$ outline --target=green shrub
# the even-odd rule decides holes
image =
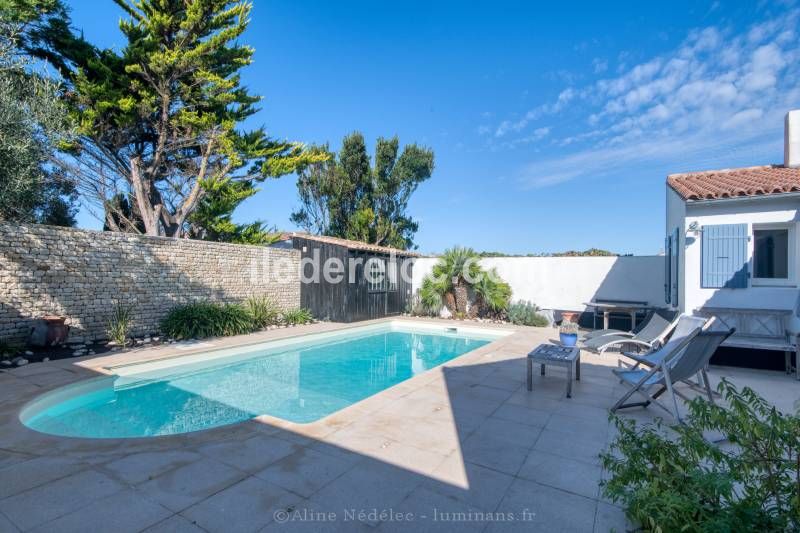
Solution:
[[[280,323],[280,308],[272,299],[267,296],[260,296],[258,297],[252,297],[247,300],[244,305],[251,317],[255,328],[262,329],[268,326]]]
[[[473,286],[473,288],[477,296],[477,304],[480,310],[478,314],[485,315],[500,315],[508,309],[512,292],[510,285],[501,279],[495,268],[485,272]]]
[[[441,281],[436,280],[430,276],[426,276],[423,280],[420,288],[418,292],[418,301],[414,307],[417,315],[422,316],[438,316],[443,306],[443,294],[445,290]]]
[[[509,305],[507,312],[507,316],[509,321],[516,325],[520,325],[542,327],[549,325],[547,318],[539,314],[539,308],[533,303],[525,301],[520,301]]]
[[[22,350],[22,348],[20,345],[6,341],[0,340],[0,359],[10,358],[10,357],[14,356]]]
[[[800,415],[783,415],[749,388],[739,391],[724,379],[718,388],[729,407],[718,406],[698,397],[689,403],[689,415],[684,425],[672,426],[672,438],[666,437],[660,423],[637,426],[633,421],[612,417],[619,433],[610,450],[601,456],[603,466],[612,476],[602,484],[605,495],[624,506],[629,517],[648,531],[705,531],[716,532],[739,531],[800,531]],[[709,441],[707,437],[720,435],[731,444],[722,446]]]
[[[305,324],[309,323],[313,321],[313,316],[309,309],[302,308],[291,310],[283,312],[283,322],[288,325]]]
[[[133,321],[133,315],[132,308],[116,303],[109,318],[107,325],[107,333],[109,338],[118,345],[124,346],[127,342]]]
[[[177,339],[190,339],[244,334],[254,331],[255,327],[253,319],[248,311],[243,305],[236,304],[194,303],[174,308],[163,321],[161,329],[167,335]]]

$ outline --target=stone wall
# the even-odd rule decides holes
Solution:
[[[131,307],[135,320],[134,334],[155,333],[162,318],[174,306],[194,301],[238,302],[255,295],[268,295],[285,308],[300,307],[299,252],[294,250],[91,231],[46,226],[0,223],[0,340],[24,340],[36,319],[44,315],[65,315],[71,328],[70,341],[105,339],[108,318],[116,303]]]

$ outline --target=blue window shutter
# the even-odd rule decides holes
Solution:
[[[747,256],[748,228],[747,224],[728,224],[724,225],[711,225],[703,226],[701,246],[702,250],[701,271],[701,287],[706,288],[746,288],[748,284],[748,261]]]
[[[664,284],[665,294],[665,303],[671,303],[671,276],[672,254],[672,237],[668,235],[665,239],[665,280]]]
[[[672,296],[671,301],[673,307],[678,307],[680,302],[680,264],[681,256],[680,252],[681,248],[680,239],[680,228],[675,227],[672,237],[672,263],[670,271],[670,279]]]

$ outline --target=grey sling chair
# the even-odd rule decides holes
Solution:
[[[696,322],[689,332],[681,337],[674,336],[664,347],[650,355],[649,362],[654,363],[651,368],[613,369],[614,374],[631,389],[610,409],[612,413],[620,409],[637,406],[646,407],[653,403],[673,415],[678,422],[682,423],[676,396],[688,401],[688,397],[674,389],[673,385],[682,381],[691,383],[689,379],[704,370],[713,354],[719,346],[732,332],[728,331],[717,332],[711,331],[703,331],[704,320],[697,317],[684,317]],[[657,400],[664,392],[668,392],[672,401],[671,409]],[[713,404],[714,400],[708,379],[704,374],[705,393]],[[645,398],[643,402],[625,403],[631,396],[637,393]],[[649,393],[653,388],[657,388],[654,394]]]
[[[654,313],[648,322],[636,333],[631,334],[623,332],[596,336],[583,341],[582,347],[598,353],[603,353],[612,348],[621,349],[626,346],[633,346],[646,351],[652,350],[658,347],[675,327],[676,321],[673,316],[671,320],[658,313]]]
[[[632,365],[618,359],[618,366],[633,370],[643,366],[651,368],[664,359],[665,354],[661,349],[654,352],[646,354],[640,354],[628,352],[623,352],[622,355],[634,361]],[[697,375],[699,378],[697,382],[691,379],[682,380],[685,384],[702,393],[706,393],[710,398],[712,402],[714,397],[719,396],[719,393],[711,389],[707,371],[708,365],[705,365]],[[718,331],[713,334],[718,335],[722,338],[714,350],[729,337],[735,333],[736,327],[728,331]],[[715,317],[711,317],[701,331],[701,335],[706,336],[715,320]],[[678,335],[677,327],[674,335]]]
[[[663,319],[670,323],[674,322],[680,311],[667,309],[650,310],[638,326],[630,331],[626,331],[617,329],[603,329],[591,331],[584,335],[581,340],[586,341],[599,337],[609,335],[619,335],[628,337],[632,337],[650,325],[651,321],[657,316],[656,323],[659,323]]]

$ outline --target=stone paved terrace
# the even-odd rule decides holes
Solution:
[[[46,390],[97,374],[93,368],[109,363],[109,358],[77,359],[30,365],[0,375],[0,532],[13,531],[315,531],[521,531],[624,531],[627,526],[623,511],[601,498],[598,483],[603,475],[597,455],[613,437],[606,411],[623,392],[610,373],[616,357],[583,355],[582,380],[574,385],[572,400],[564,397],[564,371],[553,367],[544,378],[535,373],[533,393],[525,390],[525,355],[532,347],[557,335],[554,329],[518,328],[517,332],[312,424],[298,425],[267,417],[198,433],[146,439],[100,440],[61,438],[39,434],[21,425],[17,417],[23,404]],[[749,384],[783,409],[790,410],[800,391],[797,381],[781,373],[711,367],[713,381],[727,375],[739,385]],[[317,324],[289,330],[280,330],[213,342],[219,346],[346,327],[338,324]],[[374,509],[400,514],[413,513],[414,524],[368,513]],[[495,519],[448,523],[442,513],[462,513],[460,517],[488,516]],[[176,351],[174,346],[136,353],[135,357],[162,357]],[[638,420],[650,420],[660,412],[651,409],[629,411]],[[316,518],[312,521],[276,522],[287,509],[294,518]],[[112,356],[114,363],[133,357],[129,353]],[[351,510],[368,512],[362,516],[350,516]]]

